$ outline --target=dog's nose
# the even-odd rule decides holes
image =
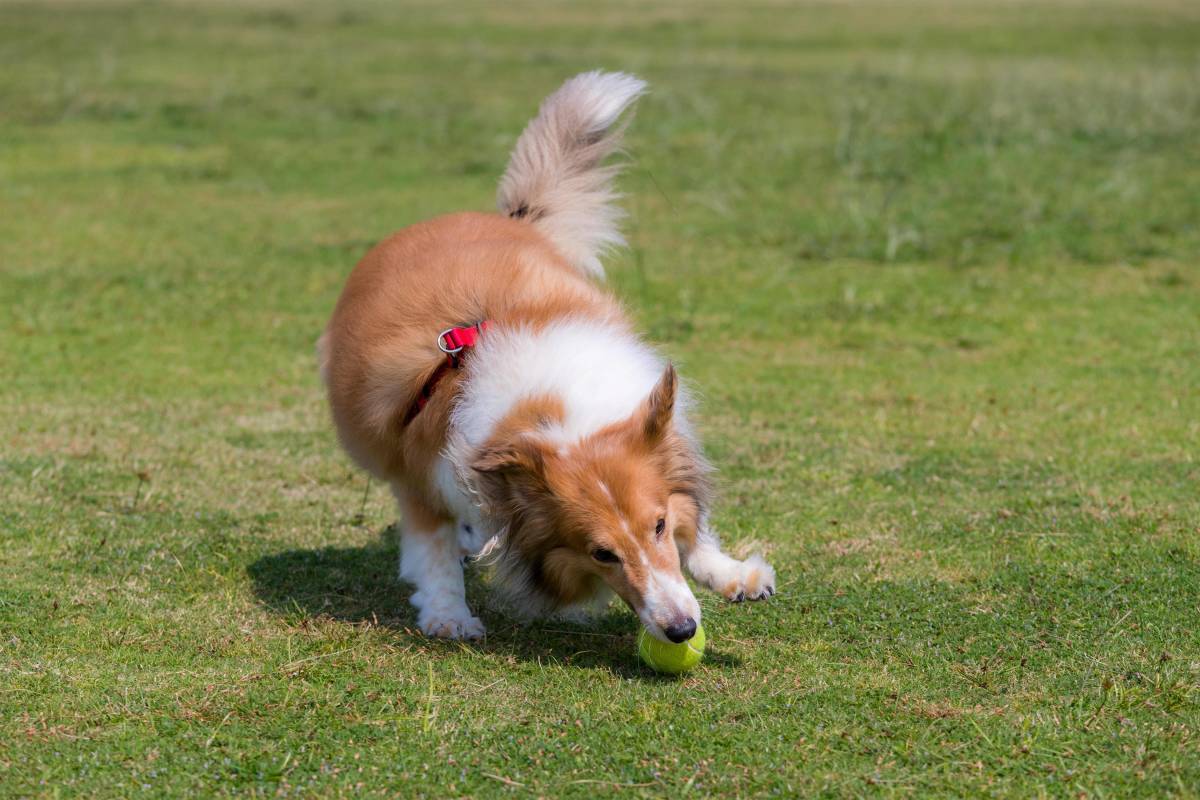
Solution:
[[[697,623],[692,617],[687,618],[664,628],[664,633],[671,642],[680,643],[690,640],[695,635],[697,628]]]

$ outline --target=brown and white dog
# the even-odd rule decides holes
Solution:
[[[428,635],[457,639],[482,637],[485,627],[466,605],[463,560],[486,548],[496,553],[499,574],[534,613],[566,612],[620,595],[654,636],[676,642],[692,637],[702,613],[680,569],[732,601],[766,598],[775,592],[775,571],[758,555],[742,562],[723,553],[709,524],[710,472],[685,416],[687,400],[672,367],[636,335],[617,300],[597,284],[604,274],[599,259],[606,248],[622,243],[611,182],[617,168],[602,164],[620,143],[620,116],[644,91],[645,83],[627,74],[591,72],[574,77],[548,98],[518,141],[499,189],[499,214],[456,213],[407,227],[373,248],[353,270],[318,348],[339,439],[355,462],[391,486],[402,514],[400,575],[414,585],[419,628]],[[471,347],[446,357],[462,336]]]

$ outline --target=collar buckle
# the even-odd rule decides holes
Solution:
[[[442,331],[437,338],[437,345],[440,350],[448,356],[453,357],[462,351],[466,345],[455,335],[459,329],[455,327],[451,327]],[[451,343],[448,347],[447,342]]]

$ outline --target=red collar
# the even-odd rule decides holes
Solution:
[[[448,371],[461,367],[466,351],[475,346],[481,334],[491,326],[491,321],[485,320],[470,326],[449,328],[441,332],[437,338],[437,346],[446,355],[446,359],[436,368],[423,385],[415,401],[407,413],[403,423],[406,427],[428,403],[437,385]]]

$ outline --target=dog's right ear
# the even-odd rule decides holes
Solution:
[[[521,471],[534,475],[540,475],[544,472],[545,460],[541,446],[528,437],[522,436],[509,440],[486,444],[470,465],[475,472],[496,475],[512,472]]]
[[[505,507],[520,505],[528,498],[544,490],[545,486],[546,457],[543,445],[529,436],[518,436],[511,439],[491,442],[485,445],[470,464],[474,479],[473,483],[486,512],[507,515]]]

